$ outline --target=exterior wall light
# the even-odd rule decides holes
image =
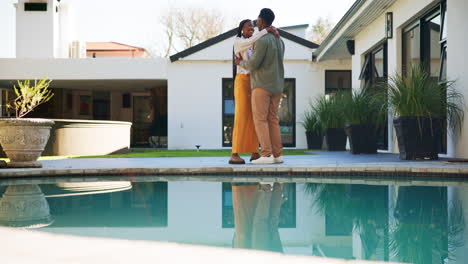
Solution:
[[[393,13],[391,12],[387,12],[385,16],[385,25],[386,37],[387,39],[391,39],[393,36]]]

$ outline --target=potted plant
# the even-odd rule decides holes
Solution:
[[[406,160],[423,159],[438,159],[438,154],[440,151],[440,142],[442,138],[442,132],[446,130],[446,120],[451,129],[455,130],[461,127],[464,115],[464,103],[463,96],[453,88],[454,81],[446,81],[440,82],[430,77],[426,70],[420,65],[413,65],[407,76],[403,76],[398,74],[391,78],[388,84],[387,94],[388,98],[387,101],[389,105],[394,111],[395,117],[393,121],[395,126],[400,154],[400,159]]]
[[[376,96],[372,94],[369,88],[366,87],[347,94],[343,95],[343,113],[345,120],[345,131],[349,139],[351,154],[372,154],[377,153],[377,127],[384,119],[381,113],[382,103],[379,96]]]
[[[344,117],[342,112],[343,94],[339,93],[330,97],[322,96],[317,99],[316,103],[313,107],[313,111],[317,114],[320,125],[322,130],[324,134],[324,138],[327,150],[332,151],[342,151],[346,150],[346,135],[344,129]]]
[[[0,118],[0,143],[3,149],[10,161],[7,165],[8,167],[35,168],[42,167],[41,163],[37,161],[45,147],[50,135],[50,131],[54,122],[48,119],[32,118],[22,118],[32,111],[39,105],[49,101],[54,95],[49,88],[51,81],[47,79],[42,79],[31,84],[30,80],[18,81],[18,86],[14,86],[16,97],[7,107],[15,110],[16,118]]]
[[[312,109],[310,110],[305,112],[303,116],[303,119],[302,124],[306,132],[307,145],[308,149],[321,149],[322,147],[323,136],[318,118],[316,111],[315,113]]]

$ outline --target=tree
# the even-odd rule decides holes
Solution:
[[[309,40],[315,43],[320,44],[322,43],[331,31],[333,28],[333,23],[327,18],[319,17],[314,24],[310,27],[310,31]]]
[[[177,51],[176,47],[181,46],[184,50],[206,40],[221,34],[224,28],[225,20],[219,11],[215,10],[209,10],[197,8],[182,8],[180,9],[171,9],[162,16],[160,20],[165,32],[167,43],[165,50],[165,57],[168,57],[172,51]]]

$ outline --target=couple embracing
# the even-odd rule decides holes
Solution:
[[[284,52],[284,45],[276,28],[272,26],[275,16],[271,9],[265,8],[260,11],[256,24],[260,32],[254,33],[254,26],[251,20],[244,20],[240,23],[234,45],[235,61],[237,68],[234,85],[235,113],[234,127],[232,143],[232,153],[229,164],[246,164],[238,153],[251,153],[250,161],[254,164],[274,164],[283,162],[282,153],[283,149],[281,139],[278,112],[284,88],[284,68],[283,64]],[[258,152],[259,143],[261,148],[261,156]]]

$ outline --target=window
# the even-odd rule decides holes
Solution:
[[[222,81],[222,115],[223,113],[222,120],[222,133],[223,147],[227,147],[232,146],[232,136],[234,124],[234,83],[232,78],[223,78]]]
[[[13,109],[9,109],[7,108],[7,104],[12,101],[15,97],[14,91],[1,89],[0,92],[1,93],[0,100],[0,117],[10,117],[15,115]]]
[[[296,228],[296,183],[283,183],[283,202],[281,206],[280,213],[280,217],[279,228]],[[231,183],[222,183],[222,228],[234,228],[234,217],[232,195],[232,190]]]
[[[442,4],[442,13],[439,7],[433,10],[403,30],[403,44],[402,42],[403,51],[402,64],[403,74],[406,75],[410,69],[412,64],[422,64],[428,72],[432,78],[442,78],[444,70],[445,72],[443,59],[446,54],[446,30],[443,29],[446,28],[445,18],[446,20],[446,13],[444,9],[444,4]]]
[[[439,81],[443,81],[447,79],[447,22],[446,20],[447,16],[447,12],[446,3],[444,0],[441,5],[441,28],[440,37],[441,53],[440,58],[441,56],[440,64]]]
[[[6,107],[7,101],[7,91],[5,90],[0,90],[0,117],[2,117],[6,116],[7,111]]]
[[[422,64],[431,78],[441,81],[446,79],[447,75],[447,42],[446,21],[447,17],[446,6],[446,2],[442,1],[439,7],[435,8],[403,30],[402,56],[402,66],[403,74],[407,76],[412,64]],[[441,153],[446,153],[447,131],[444,131],[440,140]]]
[[[325,93],[326,95],[331,94],[333,94],[339,91],[351,91],[351,71],[347,70],[326,70],[325,73]]]
[[[421,63],[420,54],[421,56],[420,47],[420,29],[419,23],[405,30],[403,34],[403,44],[402,48],[403,48],[402,54],[403,54],[402,66],[403,74],[406,76],[411,68],[411,64],[417,64]]]
[[[364,86],[368,86],[372,89],[376,89],[382,86],[375,86],[374,84],[382,83],[387,81],[388,71],[387,48],[387,43],[385,40],[383,43],[379,44],[372,50],[365,55],[365,61],[362,68],[361,73],[360,79],[364,81]],[[383,150],[388,150],[388,122],[384,120],[383,124],[377,127],[377,145],[378,149]],[[376,92],[378,90],[372,90]]]
[[[285,79],[285,87],[283,95],[278,113],[280,121],[281,138],[283,146],[288,147],[295,147],[296,122],[295,105],[295,87],[296,89],[295,79]]]
[[[365,56],[365,60],[363,65],[361,71],[359,78],[359,80],[365,80],[370,79],[370,56]]]
[[[280,119],[280,127],[283,146],[288,147],[295,147],[296,124],[295,119],[296,119],[295,106],[295,79],[289,78],[285,80],[285,87],[278,114]],[[234,94],[234,83],[232,78],[222,78],[222,147],[228,147],[232,146],[232,136],[234,125],[234,115],[235,111]]]
[[[422,61],[425,66],[430,74],[431,78],[438,79],[440,72],[441,61],[440,63],[441,55],[440,37],[441,29],[441,19],[440,12],[437,12],[431,15],[424,19],[422,35]]]
[[[441,61],[439,77],[439,81],[443,81],[447,79],[447,48],[446,43],[444,43],[441,49]]]

